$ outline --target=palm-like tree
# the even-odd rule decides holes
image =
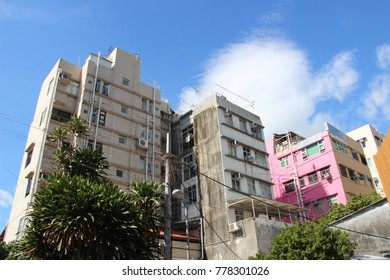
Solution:
[[[63,127],[59,126],[61,127],[55,127],[51,133],[49,133],[48,138],[51,141],[55,142],[57,147],[57,149],[59,149],[61,148],[64,141],[65,140],[66,140],[69,134],[69,132],[67,128]]]
[[[70,120],[67,123],[67,129],[73,140],[73,147],[76,148],[78,143],[78,139],[80,138],[88,135],[88,126],[87,121],[83,119],[80,117],[72,116]]]
[[[30,218],[30,223],[22,240],[23,256],[28,259],[152,259],[156,257],[154,248],[148,244],[150,232],[144,221],[139,215],[139,210],[129,199],[129,195],[107,180],[96,181],[80,176],[70,177],[57,173],[49,177],[48,183],[38,191],[35,197]]]

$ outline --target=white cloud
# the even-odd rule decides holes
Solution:
[[[377,64],[381,69],[388,70],[390,67],[390,44],[384,44],[379,46],[378,45],[376,52],[377,50]]]
[[[4,207],[6,208],[11,206],[12,205],[13,197],[9,192],[5,191],[0,189],[0,207]]]
[[[200,92],[196,93],[192,88],[185,88],[182,93],[182,97],[185,101],[196,105],[211,93],[217,91],[226,96],[228,100],[254,112],[261,117],[263,124],[266,128],[266,136],[270,137],[273,133],[283,133],[287,128],[296,132],[303,134],[322,124],[329,115],[325,112],[318,112],[316,105],[323,101],[331,99],[341,101],[348,95],[355,86],[358,80],[358,75],[353,66],[353,52],[343,52],[337,55],[326,65],[316,72],[311,68],[311,63],[305,51],[297,47],[294,42],[279,38],[253,37],[243,42],[232,44],[218,51],[206,62],[204,72],[201,77],[199,83]],[[248,102],[220,88],[216,84],[220,85],[248,100],[255,100],[255,109],[251,109]],[[185,112],[188,108],[188,104],[182,104],[181,109]]]
[[[369,90],[366,94],[363,99],[363,103],[365,107],[363,111],[366,117],[372,120],[376,118],[385,118],[386,120],[390,120],[390,106],[389,108],[390,100],[390,75],[379,75],[375,77],[369,85]]]

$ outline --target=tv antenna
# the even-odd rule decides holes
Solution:
[[[214,84],[221,88],[230,93],[236,96],[249,103],[249,104],[254,110],[255,102],[256,101],[251,101],[245,98],[234,92],[229,90],[222,86],[216,83]]]

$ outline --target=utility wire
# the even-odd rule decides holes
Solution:
[[[199,212],[201,217],[204,219],[211,229],[225,246],[239,259],[242,260],[228,245],[216,231],[212,226],[210,223],[204,216],[196,203],[194,203],[195,207],[197,208]],[[186,188],[183,183],[180,177],[176,174],[176,178],[179,180],[181,185],[183,186],[184,190],[184,192]]]

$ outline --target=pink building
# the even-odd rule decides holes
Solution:
[[[273,184],[274,197],[276,201],[297,205],[308,209],[308,218],[311,219],[319,217],[327,212],[332,204],[338,203],[345,204],[355,195],[359,193],[368,193],[374,191],[371,175],[361,145],[330,124],[325,123],[325,130],[306,139],[292,132],[284,134],[274,134],[273,138],[268,140],[266,144],[269,155],[270,168]]]

